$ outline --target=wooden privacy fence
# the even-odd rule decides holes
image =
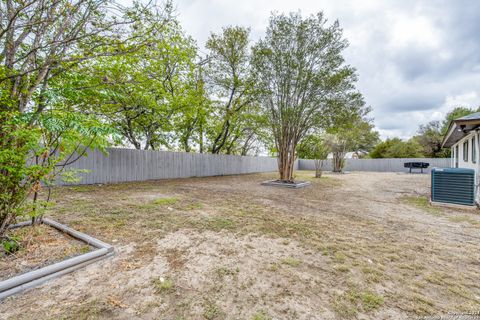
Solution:
[[[343,171],[362,171],[385,172],[408,172],[409,168],[404,168],[404,162],[426,162],[430,164],[429,168],[424,170],[424,172],[429,173],[433,167],[446,168],[451,166],[451,158],[390,158],[386,159],[346,159],[346,163]],[[299,162],[299,170],[315,170],[314,160],[301,160]],[[332,163],[331,158],[325,161],[324,170],[328,171],[332,171]]]
[[[221,155],[179,152],[109,148],[107,155],[97,150],[89,152],[88,156],[82,157],[77,161],[67,167],[67,169],[87,169],[88,173],[78,173],[83,179],[77,184],[87,184],[108,183],[162,179],[199,177],[267,172],[277,171],[277,158],[243,156]]]
[[[260,157],[240,156],[158,151],[114,148],[108,148],[108,155],[97,150],[89,152],[88,157],[82,157],[77,161],[66,168],[69,169],[87,169],[88,173],[80,173],[82,180],[77,184],[87,184],[110,183],[159,179],[215,176],[277,171],[277,159],[269,157]],[[345,171],[367,171],[398,172],[409,171],[403,167],[403,163],[409,161],[419,161],[430,162],[430,167],[450,167],[450,159],[347,159]],[[314,160],[298,160],[295,165],[295,170],[315,170]],[[331,170],[331,160],[327,160],[325,170]]]

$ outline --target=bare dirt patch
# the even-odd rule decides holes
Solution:
[[[8,319],[64,318],[69,319],[312,319],[400,319],[457,312],[478,311],[480,307],[480,286],[479,215],[473,212],[431,207],[425,200],[428,195],[429,176],[388,173],[354,173],[314,179],[312,172],[299,172],[297,179],[312,181],[312,186],[305,189],[291,190],[260,186],[261,181],[275,178],[275,174],[265,174],[159,181],[111,185],[56,188],[57,205],[49,214],[60,221],[115,245],[118,251],[115,257],[89,266],[24,294],[13,297],[0,304],[0,315]]]

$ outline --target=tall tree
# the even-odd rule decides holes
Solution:
[[[332,150],[333,160],[333,172],[341,172],[344,166],[346,153],[350,151],[356,152],[363,151],[370,151],[380,141],[378,132],[374,130],[373,120],[368,116],[372,108],[366,106],[362,95],[358,92],[351,92],[343,97],[343,99],[338,99],[327,105],[323,114],[323,124],[324,130],[328,133],[326,141]]]
[[[249,44],[249,29],[236,26],[224,28],[221,34],[212,33],[206,44],[208,51],[209,62],[206,66],[205,73],[209,91],[214,100],[211,126],[209,131],[210,141],[210,151],[215,154],[220,152],[231,153],[231,146],[242,136],[248,134],[248,130],[243,132],[241,125],[245,120],[244,116],[252,112],[254,100],[254,83],[251,74]]]
[[[160,29],[153,32],[149,45],[118,56],[100,58],[83,69],[83,74],[90,75],[83,78],[73,75],[73,81],[81,81],[77,85],[91,88],[79,100],[83,110],[99,115],[112,124],[124,137],[126,141],[137,149],[157,149],[162,146],[166,147],[179,144],[187,151],[191,150],[190,137],[197,124],[206,114],[202,112],[205,98],[204,90],[196,75],[196,47],[192,39],[184,35],[178,23],[172,19],[167,23],[163,24]],[[142,35],[164,18],[153,12],[150,22],[140,22],[132,29],[131,40],[125,45],[131,48],[136,48],[144,41]],[[92,98],[97,100],[92,104]]]
[[[450,154],[450,149],[442,149],[442,144],[444,135],[442,132],[442,124],[438,121],[432,121],[424,125],[420,125],[417,135],[411,138],[421,145],[423,149],[422,153],[427,157],[434,158],[448,157]]]
[[[281,181],[293,181],[293,171],[297,145],[308,132],[322,125],[322,112],[330,102],[344,97],[354,90],[354,84],[356,80],[355,69],[345,65],[342,52],[347,46],[347,41],[342,38],[342,31],[337,21],[329,26],[322,13],[304,18],[298,13],[291,13],[287,15],[272,15],[265,37],[254,46],[253,53],[253,62],[256,75],[256,82],[262,91],[261,100],[264,111],[267,114],[278,154],[278,166]]]
[[[325,136],[325,144],[331,152],[332,156],[332,171],[339,173],[343,170],[345,163],[345,156],[348,150],[349,144],[351,141],[351,136],[348,131],[339,131],[334,134],[329,134]]]
[[[306,135],[298,146],[297,151],[298,156],[302,159],[310,159],[314,160],[315,166],[315,178],[321,178],[323,169],[324,163],[330,151],[330,146],[327,142],[327,136],[323,136],[316,134]]]
[[[137,5],[136,13],[121,8],[121,18],[110,10],[111,1],[104,0],[28,1],[7,0],[0,2],[0,178],[0,239],[18,215],[27,213],[34,218],[38,212],[38,194],[43,185],[47,185],[61,172],[65,165],[84,155],[89,147],[104,148],[112,133],[107,126],[98,119],[77,113],[73,104],[64,102],[68,100],[53,89],[53,83],[61,81],[65,74],[100,56],[123,54],[125,39],[124,28],[142,17],[144,7]]]
[[[109,8],[111,2],[107,0],[79,0],[51,1],[33,0],[29,1],[7,0],[0,3],[0,21],[1,25],[0,34],[0,60],[3,72],[0,81],[2,88],[8,92],[10,99],[15,103],[9,107],[21,112],[32,111],[38,115],[46,108],[45,103],[36,103],[33,107],[30,103],[35,94],[40,100],[45,92],[51,79],[87,60],[103,55],[115,55],[123,51],[122,47],[125,42],[124,26],[136,21],[145,9],[138,5],[136,13],[128,12],[125,19],[117,17]],[[8,107],[4,104],[2,108]]]
[[[423,157],[421,145],[414,139],[411,139],[407,141],[403,141],[397,137],[392,139],[388,139],[383,142],[379,143],[372,151],[369,155],[372,158],[416,158]]]

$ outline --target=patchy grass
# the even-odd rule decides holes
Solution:
[[[376,309],[383,305],[384,303],[384,298],[381,296],[372,292],[368,291],[360,294],[360,297],[363,309],[367,312],[371,310]]]
[[[225,267],[220,267],[215,270],[215,272],[220,279],[222,279],[227,276],[233,276],[237,275],[240,271],[240,270],[238,267],[234,269],[229,268]]]
[[[64,188],[68,188],[68,190],[70,190],[74,192],[92,192],[99,188],[98,186],[94,185],[80,185],[76,186],[69,186]]]
[[[377,283],[381,282],[384,278],[384,273],[381,271],[371,266],[366,265],[361,268],[362,273],[364,274],[367,281],[367,282],[372,283]]]
[[[467,223],[473,226],[480,228],[480,221],[475,219],[470,216],[464,215],[458,215],[456,216],[452,216],[448,217],[448,220],[452,222],[459,223]]]
[[[224,229],[229,230],[235,229],[238,223],[234,220],[229,218],[219,217],[209,217],[211,218],[206,218],[202,220],[201,219],[200,225],[204,227],[206,229],[215,231],[219,231]]]
[[[273,319],[268,315],[268,313],[264,311],[262,311],[255,313],[251,318],[251,320],[269,320]]]
[[[333,267],[336,271],[343,272],[348,272],[350,271],[350,267],[346,265],[336,265]]]
[[[430,214],[437,215],[442,215],[444,211],[442,208],[436,207],[431,205],[427,196],[404,196],[400,198],[400,201],[407,204],[415,207],[421,209]]]
[[[177,198],[172,197],[170,198],[160,198],[153,201],[154,204],[157,205],[163,206],[166,205],[171,205],[175,204],[180,200]]]
[[[334,301],[335,310],[338,315],[343,318],[352,318],[356,316],[360,310],[367,313],[382,306],[384,303],[384,298],[380,295],[368,290],[364,291],[360,291],[354,287],[343,293],[337,296]]]
[[[225,317],[225,312],[216,304],[212,301],[208,301],[205,303],[203,315],[204,319],[208,320],[212,320],[221,319]]]
[[[312,185],[306,189],[289,190],[261,187],[259,182],[276,177],[270,174],[144,182],[89,187],[78,192],[70,188],[55,188],[57,205],[48,211],[48,215],[68,225],[115,245],[121,254],[90,267],[96,272],[78,273],[95,282],[95,287],[76,280],[76,273],[62,279],[62,287],[71,287],[71,294],[59,297],[55,287],[47,293],[43,290],[21,295],[0,305],[0,314],[12,319],[73,318],[83,311],[87,318],[119,318],[132,317],[131,309],[139,318],[154,318],[160,314],[166,319],[223,319],[229,317],[241,319],[328,318],[334,312],[339,319],[360,318],[364,319],[407,318],[445,313],[451,310],[478,310],[480,306],[480,280],[477,263],[480,259],[476,237],[475,216],[458,212],[450,216],[448,209],[430,206],[427,199],[416,194],[428,192],[428,177],[417,175],[359,173],[328,175],[316,180],[311,172],[301,172],[296,175],[299,180],[311,179]],[[77,305],[87,296],[106,297],[100,301]],[[92,280],[97,273],[109,281]],[[59,306],[55,310],[47,309],[46,304]],[[159,274],[171,276],[160,280]]]
[[[273,272],[277,272],[280,268],[280,267],[279,263],[273,263],[269,265],[267,269],[267,271]]]
[[[339,252],[335,252],[332,259],[333,259],[334,262],[339,263],[344,263],[346,259],[346,257],[343,253]]]
[[[342,185],[342,180],[337,178],[337,177],[332,176],[328,176],[325,172],[322,174],[321,178],[316,178],[314,172],[302,171],[297,171],[294,178],[297,180],[306,180],[316,184],[319,185],[323,186],[338,187]]]
[[[287,257],[281,261],[283,265],[284,264],[293,267],[298,267],[302,262],[302,261],[296,258],[292,257]]]
[[[435,303],[430,299],[416,292],[401,294],[400,297],[404,295],[409,304],[406,304],[408,311],[418,315],[423,316],[430,315],[435,313]]]
[[[173,290],[174,286],[174,282],[171,278],[167,278],[159,277],[157,278],[153,278],[151,282],[153,286],[155,294],[161,294]]]
[[[89,301],[74,305],[69,308],[69,310],[65,316],[57,319],[76,320],[86,320],[103,318],[104,319],[111,318],[113,315],[113,308],[106,302],[98,299],[94,299]]]
[[[184,206],[184,209],[187,210],[196,210],[201,209],[203,208],[203,204],[199,202],[191,202],[193,203],[189,203]]]
[[[342,319],[349,319],[353,318],[358,314],[358,310],[356,306],[350,302],[348,298],[343,295],[336,295],[334,299],[333,300],[333,309],[338,316]]]

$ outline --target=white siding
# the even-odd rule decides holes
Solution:
[[[480,136],[478,132],[473,131],[466,136],[462,139],[458,141],[455,145],[452,146],[452,167],[455,167],[455,161],[458,156],[458,168],[467,168],[475,170],[476,180],[476,201],[478,202],[480,198],[480,189],[478,188],[479,184],[479,164],[480,166],[479,159],[480,161],[479,152],[479,140]],[[475,135],[476,153],[476,164],[472,160],[472,139]],[[464,144],[468,140],[468,158],[465,162],[463,155]],[[458,145],[458,155],[453,152]]]
[[[455,167],[455,157],[458,157],[458,168],[469,168],[478,171],[479,165],[478,135],[476,132],[472,132],[460,140],[454,145],[452,147],[452,167]],[[472,160],[472,138],[475,134],[476,138],[476,164]],[[464,160],[464,142],[468,142],[468,157],[467,161]],[[458,155],[454,153],[457,146],[458,144]]]

